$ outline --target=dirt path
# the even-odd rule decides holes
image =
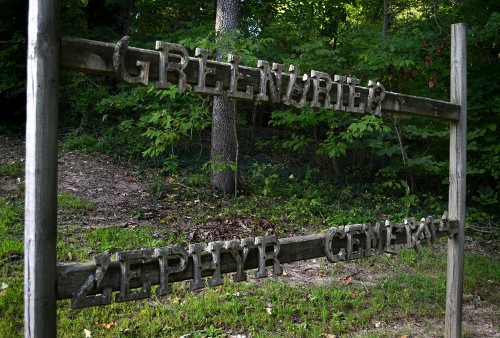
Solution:
[[[58,181],[59,189],[69,191],[82,198],[94,202],[94,210],[86,214],[79,220],[68,218],[60,219],[59,225],[63,225],[77,221],[87,225],[99,226],[108,224],[118,224],[124,226],[146,223],[157,220],[165,214],[167,209],[164,203],[160,203],[150,196],[145,185],[138,173],[133,171],[131,167],[113,165],[109,159],[101,155],[87,155],[70,152],[60,154],[59,160]]]
[[[60,153],[58,163],[59,168],[58,183],[60,191],[69,191],[77,196],[94,203],[94,209],[82,215],[59,215],[58,224],[62,226],[77,223],[86,226],[120,225],[124,227],[148,224],[156,224],[167,215],[175,213],[176,209],[156,200],[148,193],[147,184],[143,177],[130,166],[113,164],[107,157],[98,154],[88,155],[71,152]],[[298,284],[325,283],[355,275],[352,282],[362,284],[365,288],[374,285],[380,279],[387,276],[383,273],[374,274],[355,263],[343,263],[341,269],[333,269],[333,265],[323,259],[283,265],[285,273],[280,279],[285,282]],[[463,313],[463,328],[469,337],[500,337],[499,327],[494,327],[492,323],[498,323],[500,312],[499,307],[471,296],[465,297]],[[369,332],[386,336],[387,332],[410,329],[414,337],[441,337],[444,326],[443,318],[427,319],[407,318],[398,322],[388,323],[374,323],[372,329],[360,331],[359,335]],[[24,145],[21,140],[0,136],[0,159],[2,163],[14,164],[24,162]],[[18,190],[23,178],[1,178],[0,196],[11,194]],[[230,233],[230,227],[214,226],[219,231],[203,237],[209,240],[224,239],[232,235],[221,233],[225,229]],[[182,224],[191,234],[189,220]],[[196,207],[203,207],[194,205],[192,212],[196,212]],[[186,213],[177,218],[185,219]]]

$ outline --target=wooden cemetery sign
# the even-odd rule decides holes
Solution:
[[[438,237],[448,236],[448,264],[445,332],[447,337],[460,337],[463,276],[463,249],[465,214],[466,86],[466,30],[463,24],[452,25],[451,103],[389,92],[379,83],[369,82],[367,87],[360,87],[358,79],[313,70],[308,74],[302,74],[292,65],[285,73],[283,65],[259,61],[256,68],[241,66],[239,56],[230,55],[227,63],[210,61],[211,51],[196,49],[195,57],[190,57],[184,46],[158,41],[155,50],[129,48],[127,37],[114,44],[78,39],[60,39],[58,35],[59,19],[59,0],[30,0],[28,33],[25,225],[25,267],[24,280],[25,337],[56,337],[56,299],[71,298],[73,308],[110,304],[112,292],[117,291],[115,301],[121,302],[150,297],[153,285],[159,285],[155,292],[160,296],[170,293],[172,281],[191,280],[191,289],[222,284],[222,274],[232,273],[235,281],[247,280],[246,269],[256,269],[255,276],[259,279],[268,275],[266,266],[272,266],[273,275],[282,272],[281,264],[324,256],[333,262],[367,257],[385,252],[396,253],[399,245],[419,250],[422,244],[435,242]],[[114,76],[127,83],[141,85],[153,82],[158,89],[165,89],[175,83],[181,92],[190,89],[201,94],[222,95],[240,100],[266,101],[288,105],[299,109],[306,106],[358,113],[381,115],[382,111],[450,121],[450,167],[449,214],[437,221],[429,217],[418,222],[413,219],[397,224],[387,221],[382,224],[360,224],[329,229],[325,234],[311,235],[287,238],[261,237],[189,245],[187,249],[180,246],[117,252],[115,262],[107,252],[94,256],[95,263],[64,265],[56,265],[57,204],[57,158],[59,69]]]
[[[271,67],[268,61],[259,60],[256,68],[241,66],[239,56],[228,54],[228,63],[209,60],[212,51],[196,48],[195,57],[190,57],[186,49],[181,45],[159,41],[155,42],[157,50],[151,50],[128,47],[128,38],[124,37],[116,44],[80,39],[62,39],[61,69],[110,76],[115,76],[126,83],[144,85],[154,81],[156,89],[169,89],[171,83],[177,84],[178,89],[182,92],[191,88],[194,92],[211,95],[223,95],[240,100],[266,101],[288,105],[299,109],[306,106],[358,113],[381,115],[381,111],[453,121],[457,121],[460,116],[460,106],[452,103],[390,92],[386,91],[382,84],[368,81],[368,87],[358,86],[359,80],[355,78],[329,74],[313,70],[308,74],[301,74],[298,68],[291,64],[288,73],[283,71],[284,65],[273,63]]]
[[[445,219],[435,220],[430,216],[418,222],[411,218],[400,224],[387,221],[382,224],[360,224],[330,228],[325,234],[308,235],[279,239],[274,236],[270,236],[211,242],[206,245],[197,243],[189,245],[188,249],[177,245],[160,248],[120,251],[116,253],[116,260],[112,261],[108,252],[98,254],[94,256],[95,264],[78,264],[62,265],[58,267],[57,292],[57,299],[71,298],[73,308],[110,304],[112,300],[112,291],[119,291],[115,298],[115,302],[124,302],[151,297],[152,285],[160,285],[156,290],[157,297],[173,292],[170,283],[191,279],[190,290],[201,289],[207,285],[212,287],[223,284],[222,274],[232,273],[233,282],[247,281],[246,270],[255,269],[255,278],[269,277],[266,266],[272,266],[272,275],[280,275],[283,270],[280,264],[321,257],[325,257],[331,262],[359,259],[383,253],[397,254],[401,243],[405,248],[413,248],[419,252],[425,243],[435,243],[438,237],[447,236],[452,237],[458,230],[458,221]]]

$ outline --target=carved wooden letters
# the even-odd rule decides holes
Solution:
[[[151,297],[152,285],[157,283],[156,294],[159,298],[172,292],[171,281],[191,279],[190,290],[196,290],[208,286],[213,287],[224,283],[224,274],[230,272],[234,282],[247,281],[245,270],[256,268],[255,279],[268,277],[267,267],[271,267],[272,275],[279,275],[283,273],[282,262],[299,261],[290,250],[290,244],[282,244],[276,236],[262,236],[237,240],[211,242],[206,245],[198,243],[189,245],[187,250],[177,244],[163,248],[122,251],[116,253],[117,261],[111,262],[109,252],[98,254],[94,257],[96,266],[89,276],[84,277],[77,291],[72,293],[72,307],[77,308],[110,304],[112,290],[117,290],[116,301],[121,302],[136,300]],[[456,231],[457,222],[452,223],[447,219],[435,220],[430,216],[416,223],[414,218],[409,218],[402,224],[386,221],[384,225],[377,223],[357,224],[330,228],[321,239],[324,251],[314,257],[325,256],[331,262],[359,259],[383,253],[397,254],[399,247],[398,243],[404,243],[406,248],[414,248],[418,253],[424,243],[435,243],[439,235],[443,236]],[[285,243],[290,243],[295,237],[285,239]],[[297,236],[297,242],[304,240]],[[305,249],[309,245],[304,242]]]
[[[361,102],[361,94],[355,90],[360,81],[356,78],[333,75],[311,69],[310,76],[304,73],[301,77],[298,67],[290,65],[288,74],[283,73],[284,65],[275,63],[270,67],[268,61],[258,59],[257,66],[260,75],[258,84],[257,93],[254,93],[254,86],[249,84],[248,66],[246,72],[242,72],[240,65],[241,59],[238,55],[228,54],[228,59],[231,69],[225,91],[221,81],[215,81],[215,87],[206,87],[206,76],[215,76],[216,69],[208,66],[208,59],[213,55],[212,51],[197,48],[194,55],[198,62],[197,83],[193,87],[193,91],[201,94],[214,95],[224,95],[234,99],[279,102],[298,108],[303,108],[306,101],[310,98],[310,107],[329,109],[354,113],[367,113],[381,115],[382,101],[385,96],[385,89],[380,83],[368,82],[369,95],[365,98],[366,102]],[[183,92],[190,89],[187,78],[186,69],[190,60],[187,50],[183,45],[157,41],[155,49],[159,52],[158,73],[156,77],[155,88],[160,89],[169,89],[171,84],[168,79],[168,73],[174,73],[179,92]],[[150,66],[150,62],[138,60],[134,63],[140,68],[137,76],[129,75],[125,68],[125,56],[128,46],[128,37],[124,37],[117,43],[113,57],[113,67],[115,74],[119,80],[132,84],[148,85]],[[181,60],[175,63],[168,56],[176,55]],[[245,90],[238,90],[242,85]],[[282,95],[282,85],[284,93],[286,94]]]

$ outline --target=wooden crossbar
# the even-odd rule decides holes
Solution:
[[[439,219],[435,220],[430,216],[418,222],[411,218],[400,224],[387,221],[380,224],[360,224],[330,228],[326,233],[277,239],[273,236],[250,238],[240,240],[212,242],[207,244],[191,244],[188,249],[176,246],[154,249],[141,249],[116,252],[117,260],[111,262],[110,253],[102,253],[95,256],[95,263],[58,265],[57,299],[73,298],[72,304],[74,308],[111,304],[112,291],[119,291],[115,300],[121,302],[151,297],[151,285],[160,285],[159,295],[170,293],[161,290],[171,290],[169,283],[192,279],[191,289],[199,289],[207,284],[203,277],[212,276],[207,283],[211,286],[223,284],[221,274],[236,273],[233,281],[246,281],[244,270],[257,269],[255,274],[257,278],[267,277],[266,266],[273,265],[273,275],[281,274],[281,264],[322,257],[334,262],[365,258],[384,253],[398,254],[400,247],[421,250],[422,245],[436,242],[439,237],[452,237],[457,231],[459,224],[458,220]]]
[[[118,45],[115,44],[83,39],[62,39],[61,67],[65,70],[109,76],[115,76],[115,70],[113,66],[113,55]],[[449,102],[391,92],[387,91],[383,100],[381,108],[382,112],[424,117],[450,121],[458,121],[460,114],[460,106]],[[157,81],[159,76],[160,51],[129,47],[125,54],[125,68],[128,73],[134,75],[138,73],[137,61],[149,62],[149,72],[148,77],[150,81]],[[206,67],[215,70],[215,75],[206,77],[206,86],[215,87],[217,80],[221,83],[224,89],[229,89],[231,77],[231,64],[208,60]],[[238,84],[238,90],[245,91],[248,86],[252,87],[254,95],[248,95],[252,101],[259,92],[261,77],[261,73],[259,68],[239,66],[242,76]],[[186,74],[187,83],[194,86],[198,84],[199,58],[189,57],[184,73]],[[356,86],[356,92],[360,94],[358,100],[362,102],[367,100],[369,93],[369,88]],[[290,79],[290,74],[283,71],[281,83],[281,93],[285,93]],[[177,72],[167,72],[167,80],[175,84],[179,81]],[[330,97],[334,98],[338,90],[335,80],[330,90]],[[170,54],[169,61],[176,64],[180,63],[180,57],[174,54]],[[344,90],[344,101],[348,102],[348,90]],[[307,97],[311,98],[313,89],[309,88]]]

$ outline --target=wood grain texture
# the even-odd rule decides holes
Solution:
[[[466,159],[467,137],[467,62],[466,55],[467,51],[466,32],[466,24],[454,24],[451,29],[451,91],[450,100],[461,107],[459,121],[450,123],[450,151],[449,217],[460,221],[460,225],[457,234],[448,240],[447,285],[446,298],[445,337],[461,337],[462,315],[463,283],[464,257],[464,237],[466,202]]]
[[[62,59],[61,63],[62,69],[87,73],[114,76],[113,63],[113,53],[116,45],[114,44],[82,39],[62,39]],[[460,116],[460,106],[454,103],[390,92],[386,92],[386,96],[382,102],[382,112],[424,117],[452,121],[457,121]],[[150,62],[149,75],[149,81],[158,81],[158,65],[159,51],[129,47],[125,57],[125,67],[130,74],[135,75],[140,71],[136,65],[136,60]],[[230,85],[230,64],[208,60],[207,67],[216,69],[215,75],[206,77],[206,85],[212,87],[216,86],[216,81],[220,81],[224,89],[228,89]],[[252,86],[256,96],[259,92],[260,76],[259,68],[241,66],[240,70],[245,80],[238,81],[238,87],[239,91],[245,91],[248,86]],[[196,85],[198,80],[198,59],[191,56],[185,72],[187,76],[187,82],[191,85]],[[356,91],[360,93],[360,100],[364,102],[368,96],[368,88],[357,86]],[[285,93],[290,77],[288,73],[284,72],[282,78],[282,87],[281,94]],[[178,82],[178,75],[174,72],[168,72],[168,81],[174,83]],[[331,97],[336,97],[337,84],[333,82],[331,90]],[[179,57],[172,55],[168,58],[173,62],[179,62]],[[348,102],[348,92],[344,92],[344,102]],[[313,90],[309,90],[308,98],[311,99]]]
[[[25,223],[24,246],[25,267],[24,274],[24,321],[25,337],[56,337],[56,263],[57,215],[57,156],[59,68],[60,45],[59,40],[59,0],[30,0],[29,6],[27,73],[27,110],[26,143],[25,196]]]
[[[325,233],[279,239],[280,247],[278,258],[281,263],[287,263],[322,257],[325,257]],[[85,264],[58,265],[57,298],[62,299],[71,298],[74,294],[96,270],[96,264],[89,263]],[[130,288],[138,288],[147,280],[151,281],[151,285],[156,285],[160,283],[158,258],[154,258],[143,263],[139,263],[135,266],[140,266],[141,276],[130,281]],[[111,261],[99,287],[90,291],[89,295],[101,293],[105,287],[110,287],[114,291],[120,290],[120,265],[118,261]],[[236,272],[237,266],[235,261],[228,251],[220,251],[220,270],[221,274]],[[193,279],[193,264],[192,255],[189,255],[186,268],[182,272],[171,274],[168,282],[175,282]],[[258,265],[258,250],[256,246],[249,250],[244,266],[244,270],[256,269]],[[408,244],[406,228],[404,224],[400,224],[396,228],[400,230],[393,232],[394,238],[392,244]],[[442,226],[442,220],[431,220],[436,236],[440,237],[449,236],[448,228]],[[343,238],[334,238],[332,242],[333,252],[347,246],[347,237]],[[458,227],[458,222],[450,219],[447,223],[452,230]],[[211,254],[203,251],[201,260],[206,261],[211,259]],[[386,230],[384,226],[381,236],[383,242],[381,248],[385,247]],[[364,233],[356,235],[360,243],[364,243],[366,237]],[[206,269],[201,276],[210,276],[212,272]],[[270,260],[266,264],[271,264]]]

